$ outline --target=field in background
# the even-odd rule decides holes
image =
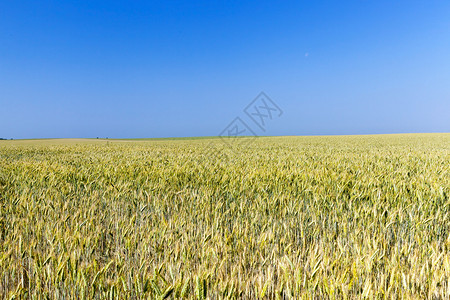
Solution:
[[[335,298],[394,297],[446,299],[450,295],[450,134],[393,135],[312,137],[261,137],[226,149],[220,139],[126,141],[106,140],[50,140],[0,141],[0,298],[36,296],[54,298],[128,298],[132,299],[183,298],[205,299],[234,298]]]

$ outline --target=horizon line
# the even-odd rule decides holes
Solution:
[[[224,138],[228,138],[225,136],[169,136],[167,137],[146,137],[130,138],[126,137],[120,138],[98,137],[57,137],[35,138],[0,138],[0,141],[6,141],[37,140],[60,140],[64,139],[68,140],[73,139],[100,140],[155,140],[178,139],[207,139]],[[398,132],[394,133],[380,133],[358,134],[316,134],[294,135],[274,135],[238,136],[238,138],[242,138],[251,137],[255,138],[264,137],[324,137],[331,136],[335,137],[342,136],[362,136],[385,135],[405,135],[428,134],[449,134],[450,132]]]

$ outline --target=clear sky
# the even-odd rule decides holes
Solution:
[[[217,135],[238,115],[247,123],[243,110],[262,90],[285,112],[268,124],[266,133],[254,128],[256,134],[280,135],[359,134],[417,132],[450,132],[450,1],[442,1],[241,1],[26,1],[4,0],[0,2],[0,138],[102,137],[118,138]]]

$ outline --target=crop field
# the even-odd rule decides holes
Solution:
[[[181,299],[364,299],[450,299],[450,134],[407,134],[401,135],[242,138],[228,147],[222,139],[138,140],[48,140],[0,141],[0,299]]]

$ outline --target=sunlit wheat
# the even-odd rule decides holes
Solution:
[[[414,135],[258,138],[251,143],[220,151],[219,159],[204,149],[211,141],[221,148],[221,140],[187,140],[124,142],[120,141],[65,143],[5,141],[0,143],[0,298],[101,299],[217,299],[378,298],[449,299],[450,292],[450,134],[422,134]]]

